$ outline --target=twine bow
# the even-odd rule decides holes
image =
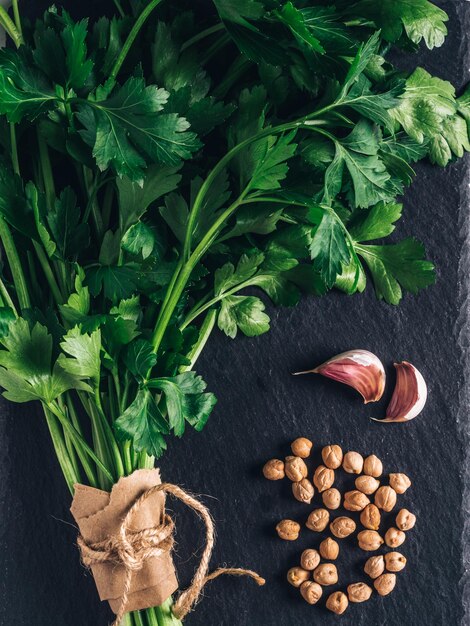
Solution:
[[[203,588],[207,582],[221,575],[250,576],[260,586],[265,584],[265,580],[253,571],[240,568],[220,568],[208,575],[209,566],[215,539],[214,523],[208,510],[202,503],[179,487],[168,483],[163,483],[148,489],[137,499],[129,510],[120,527],[118,534],[101,542],[88,544],[81,535],[78,539],[83,564],[88,568],[97,563],[112,562],[125,566],[126,576],[120,607],[113,626],[119,626],[126,611],[133,574],[141,569],[147,560],[172,550],[174,543],[174,522],[169,515],[164,514],[162,523],[154,527],[135,532],[131,528],[132,519],[149,497],[158,492],[163,492],[172,495],[194,510],[203,519],[206,530],[206,543],[199,566],[189,587],[179,595],[173,607],[174,616],[181,620],[192,610],[199,599]]]

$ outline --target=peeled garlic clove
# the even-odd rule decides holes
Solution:
[[[332,379],[346,384],[354,388],[361,394],[364,399],[364,403],[377,401],[382,397],[385,386],[385,371],[383,365],[376,355],[368,351],[359,349],[345,352],[334,357],[314,369],[302,372],[298,372],[293,375],[312,373],[317,373]]]
[[[416,417],[422,410],[425,405],[427,397],[427,387],[424,379],[420,372],[410,363],[403,361],[404,362],[394,364],[397,374],[396,385],[389,406],[388,406],[385,419],[375,420],[383,423],[392,422],[402,422],[409,421]]]

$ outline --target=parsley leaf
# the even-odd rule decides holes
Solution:
[[[26,117],[32,120],[54,108],[57,101],[57,96],[52,85],[42,71],[34,65],[30,50],[24,46],[17,51],[4,48],[0,49],[0,113],[6,114],[9,121],[16,123]]]
[[[86,129],[79,132],[84,140],[91,146],[99,168],[104,170],[111,166],[115,169],[119,176],[128,176],[132,181],[142,182],[144,178],[144,169],[147,164],[155,161],[163,165],[176,166],[184,159],[188,159],[200,146],[195,134],[188,131],[189,123],[175,113],[162,113],[169,96],[167,91],[154,85],[146,86],[142,78],[130,77],[122,87],[116,87],[110,97],[106,99],[89,100],[79,105],[78,118]]]
[[[454,87],[448,82],[432,76],[422,68],[417,68],[406,81],[406,87],[404,93],[399,97],[400,104],[389,112],[409,135],[420,143],[426,138],[431,138],[440,133],[444,119],[456,112],[455,91]]]
[[[5,390],[3,394],[7,399],[16,402],[26,402],[39,399],[47,403],[51,402],[66,391],[72,389],[89,391],[90,389],[79,373],[66,372],[57,361],[52,367],[52,337],[43,325],[36,323],[31,330],[28,323],[24,318],[19,318],[9,325],[9,334],[0,340],[5,349],[0,351],[0,384]]]
[[[125,352],[124,359],[126,366],[133,375],[140,381],[145,380],[149,371],[153,368],[157,361],[157,356],[154,351],[150,342],[144,339],[137,339],[130,344]]]
[[[392,233],[395,229],[394,223],[399,220],[401,216],[403,206],[398,203],[387,203],[381,202],[365,210],[357,211],[348,224],[348,230],[351,237],[359,242],[369,241],[386,237]]]
[[[257,336],[268,331],[270,327],[268,314],[264,313],[265,305],[259,298],[252,296],[227,296],[222,301],[221,308],[218,318],[218,326],[228,336],[232,338],[236,337],[238,329],[244,334],[249,337]]]
[[[170,432],[166,421],[161,413],[151,392],[147,389],[139,389],[134,400],[119,418],[115,421],[114,426],[117,437],[122,441],[131,440],[134,448],[137,452],[145,452],[158,458],[163,454],[167,447],[164,436]]]
[[[309,49],[319,53],[324,53],[325,50],[318,39],[313,35],[312,30],[308,27],[302,12],[294,6],[292,2],[287,2],[277,14],[279,18],[292,32],[298,41]]]
[[[375,287],[376,295],[379,300],[384,300],[388,303],[396,305],[401,301],[403,289],[415,294],[421,289],[433,284],[435,280],[434,264],[424,259],[424,245],[412,238],[408,238],[397,244],[389,245],[355,245],[357,252],[364,260],[371,273]]]
[[[288,170],[287,161],[294,156],[297,148],[297,144],[291,143],[296,133],[294,131],[278,138],[269,136],[265,141],[261,141],[255,144],[251,155],[255,163],[254,169],[249,186],[250,189],[266,190],[275,190],[281,187],[280,181],[285,180]]]
[[[56,254],[62,259],[72,259],[76,257],[88,247],[90,234],[88,224],[81,222],[81,213],[80,209],[77,205],[77,199],[75,194],[71,188],[67,187],[61,192],[60,196],[49,210],[47,214],[47,220],[57,248]]]
[[[418,44],[424,39],[426,46],[430,49],[441,46],[447,33],[445,23],[448,19],[447,14],[428,0],[383,0],[379,3],[374,0],[362,0],[348,6],[348,12],[366,17],[373,20],[382,31],[384,38],[389,41],[394,42],[398,40],[404,30],[411,41]]]
[[[173,191],[178,185],[181,180],[181,174],[179,174],[180,166],[172,167],[167,167],[159,165],[151,165],[146,170],[145,177],[141,185],[134,182],[128,177],[118,178],[116,182],[118,190],[120,224],[121,232],[125,233],[131,225],[135,224],[144,214],[152,203],[163,196]]]
[[[90,379],[95,387],[99,385],[101,361],[100,362],[101,339],[101,334],[99,329],[90,334],[82,334],[78,326],[76,326],[65,335],[60,345],[62,349],[69,357],[62,354],[59,356],[58,363],[65,371],[74,376]]]
[[[327,287],[331,287],[335,282],[337,275],[341,273],[343,264],[347,264],[350,258],[350,253],[346,239],[344,226],[332,209],[325,209],[322,219],[315,232],[310,248],[311,258],[314,259],[314,266],[319,272]]]
[[[204,393],[206,385],[202,378],[192,371],[188,371],[173,377],[151,379],[147,386],[158,389],[163,392],[168,421],[170,427],[176,436],[181,437],[185,429],[185,422],[189,423],[198,431],[202,430],[205,425],[212,410],[216,403],[216,399],[213,393]]]
[[[343,183],[344,170],[346,166],[353,187],[348,190],[348,198],[353,206],[365,208],[382,200],[387,200],[393,198],[399,190],[393,182],[383,162],[379,156],[379,138],[378,130],[371,124],[365,120],[361,120],[347,137],[341,140],[333,139],[336,151],[334,160],[328,168],[325,175],[325,202],[330,203],[340,191]]]

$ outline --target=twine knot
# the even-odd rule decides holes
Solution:
[[[138,531],[132,531],[132,519],[147,499],[157,492],[163,492],[172,495],[194,510],[204,521],[206,529],[206,545],[199,565],[189,588],[180,594],[173,607],[174,616],[181,620],[192,610],[199,599],[203,588],[207,582],[223,574],[252,577],[259,585],[264,585],[266,581],[255,572],[240,568],[220,568],[208,575],[208,570],[215,539],[214,523],[208,510],[202,503],[179,487],[168,483],[163,483],[148,489],[132,505],[122,523],[117,534],[97,543],[87,543],[82,536],[77,537],[83,565],[88,568],[97,563],[112,562],[123,566],[127,572],[120,606],[113,626],[119,626],[125,613],[134,573],[141,570],[148,559],[159,556],[165,552],[171,552],[174,546],[174,521],[166,512],[160,524],[153,527]]]

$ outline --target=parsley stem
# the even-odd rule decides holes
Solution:
[[[0,236],[9,265],[12,274],[13,280],[15,286],[19,304],[22,310],[31,308],[31,303],[28,290],[21,263],[13,238],[10,228],[2,216],[0,216]]]
[[[100,244],[104,233],[104,229],[102,217],[99,208],[97,198],[97,192],[99,188],[97,181],[93,181],[93,174],[91,170],[84,166],[83,169],[83,175],[88,197],[88,203],[85,213],[88,217],[90,210],[91,212],[93,221],[98,241]]]
[[[67,452],[64,440],[64,435],[56,418],[50,410],[43,403],[43,408],[46,420],[53,444],[55,452],[68,487],[73,496],[74,490],[74,485],[78,482],[78,478],[75,473]]]
[[[16,318],[18,318],[18,313],[14,303],[2,279],[0,277],[0,295],[6,305],[11,308]]]
[[[57,305],[63,304],[64,300],[54,275],[48,259],[41,245],[37,242],[33,240],[32,243],[38,259],[45,276],[50,288],[54,299]]]
[[[185,51],[188,48],[197,43],[203,39],[212,35],[224,29],[224,25],[220,22],[220,23],[216,24],[201,31],[186,41],[181,47],[181,52]]]
[[[10,134],[11,154],[13,169],[15,173],[19,176],[20,174],[20,168],[19,163],[17,143],[16,136],[16,128],[14,123],[10,123]]]
[[[187,356],[191,363],[187,365],[181,366],[179,371],[182,372],[187,371],[192,369],[204,348],[214,328],[217,317],[217,310],[214,309],[208,312],[199,330],[198,339],[191,349]]]
[[[41,133],[38,126],[37,134],[39,153],[40,163],[46,198],[50,209],[52,210],[56,198],[54,181],[49,153],[49,151],[44,137]]]
[[[22,28],[21,24],[21,20],[19,11],[19,7],[18,0],[12,0],[12,3],[14,18],[16,28],[21,38],[23,38]]]
[[[120,17],[124,18],[125,17],[125,13],[121,5],[121,4],[120,0],[114,0],[114,3],[120,15]]]
[[[203,303],[198,303],[188,314],[184,322],[180,327],[180,330],[184,330],[191,322],[204,312],[225,298],[225,297],[233,295],[238,292],[247,287],[253,285],[253,279],[249,279],[236,286],[220,295],[216,296],[207,302]]]
[[[0,5],[0,24],[5,30],[14,42],[16,47],[19,48],[23,43],[23,39],[22,35],[18,30],[15,25],[13,21],[4,7]]]
[[[86,442],[76,430],[57,404],[49,402],[46,407],[56,416],[63,427],[65,432],[69,434],[76,445],[81,446],[84,452],[86,452],[112,484],[114,484],[114,478],[108,469],[97,456],[90,446]]]
[[[163,0],[152,0],[150,2],[137,19],[129,34],[113,67],[110,73],[110,79],[115,80],[131,48],[141,29],[152,12]]]
[[[88,480],[90,485],[94,487],[98,487],[98,483],[96,475],[92,466],[87,456],[83,452],[80,447],[76,447],[76,451]],[[83,436],[81,426],[79,420],[70,392],[66,393],[66,403],[68,411],[72,424],[80,435]]]
[[[106,467],[112,467],[112,458],[109,443],[106,438],[102,423],[101,418],[94,403],[90,401],[87,395],[83,392],[78,391],[78,396],[91,421],[93,442],[97,454]],[[98,468],[98,481],[101,489],[110,489],[114,483],[114,479],[110,481],[102,471]]]
[[[19,303],[21,309],[30,308],[31,304],[28,290],[22,266],[10,228],[1,215],[0,217],[0,238],[3,244],[12,275]],[[20,175],[16,135],[16,129],[14,124],[10,124],[10,130],[11,152],[13,168],[16,175]]]
[[[107,419],[102,406],[100,394],[98,386],[95,391],[95,402],[103,427],[103,429],[109,445],[118,477],[121,477],[125,475],[123,463],[119,447],[115,438],[114,433]]]
[[[155,615],[158,621],[148,626],[157,626],[157,624],[160,626],[182,626],[182,622],[174,616],[172,611],[173,601],[172,597],[169,597],[163,604],[158,607],[154,608]]]

